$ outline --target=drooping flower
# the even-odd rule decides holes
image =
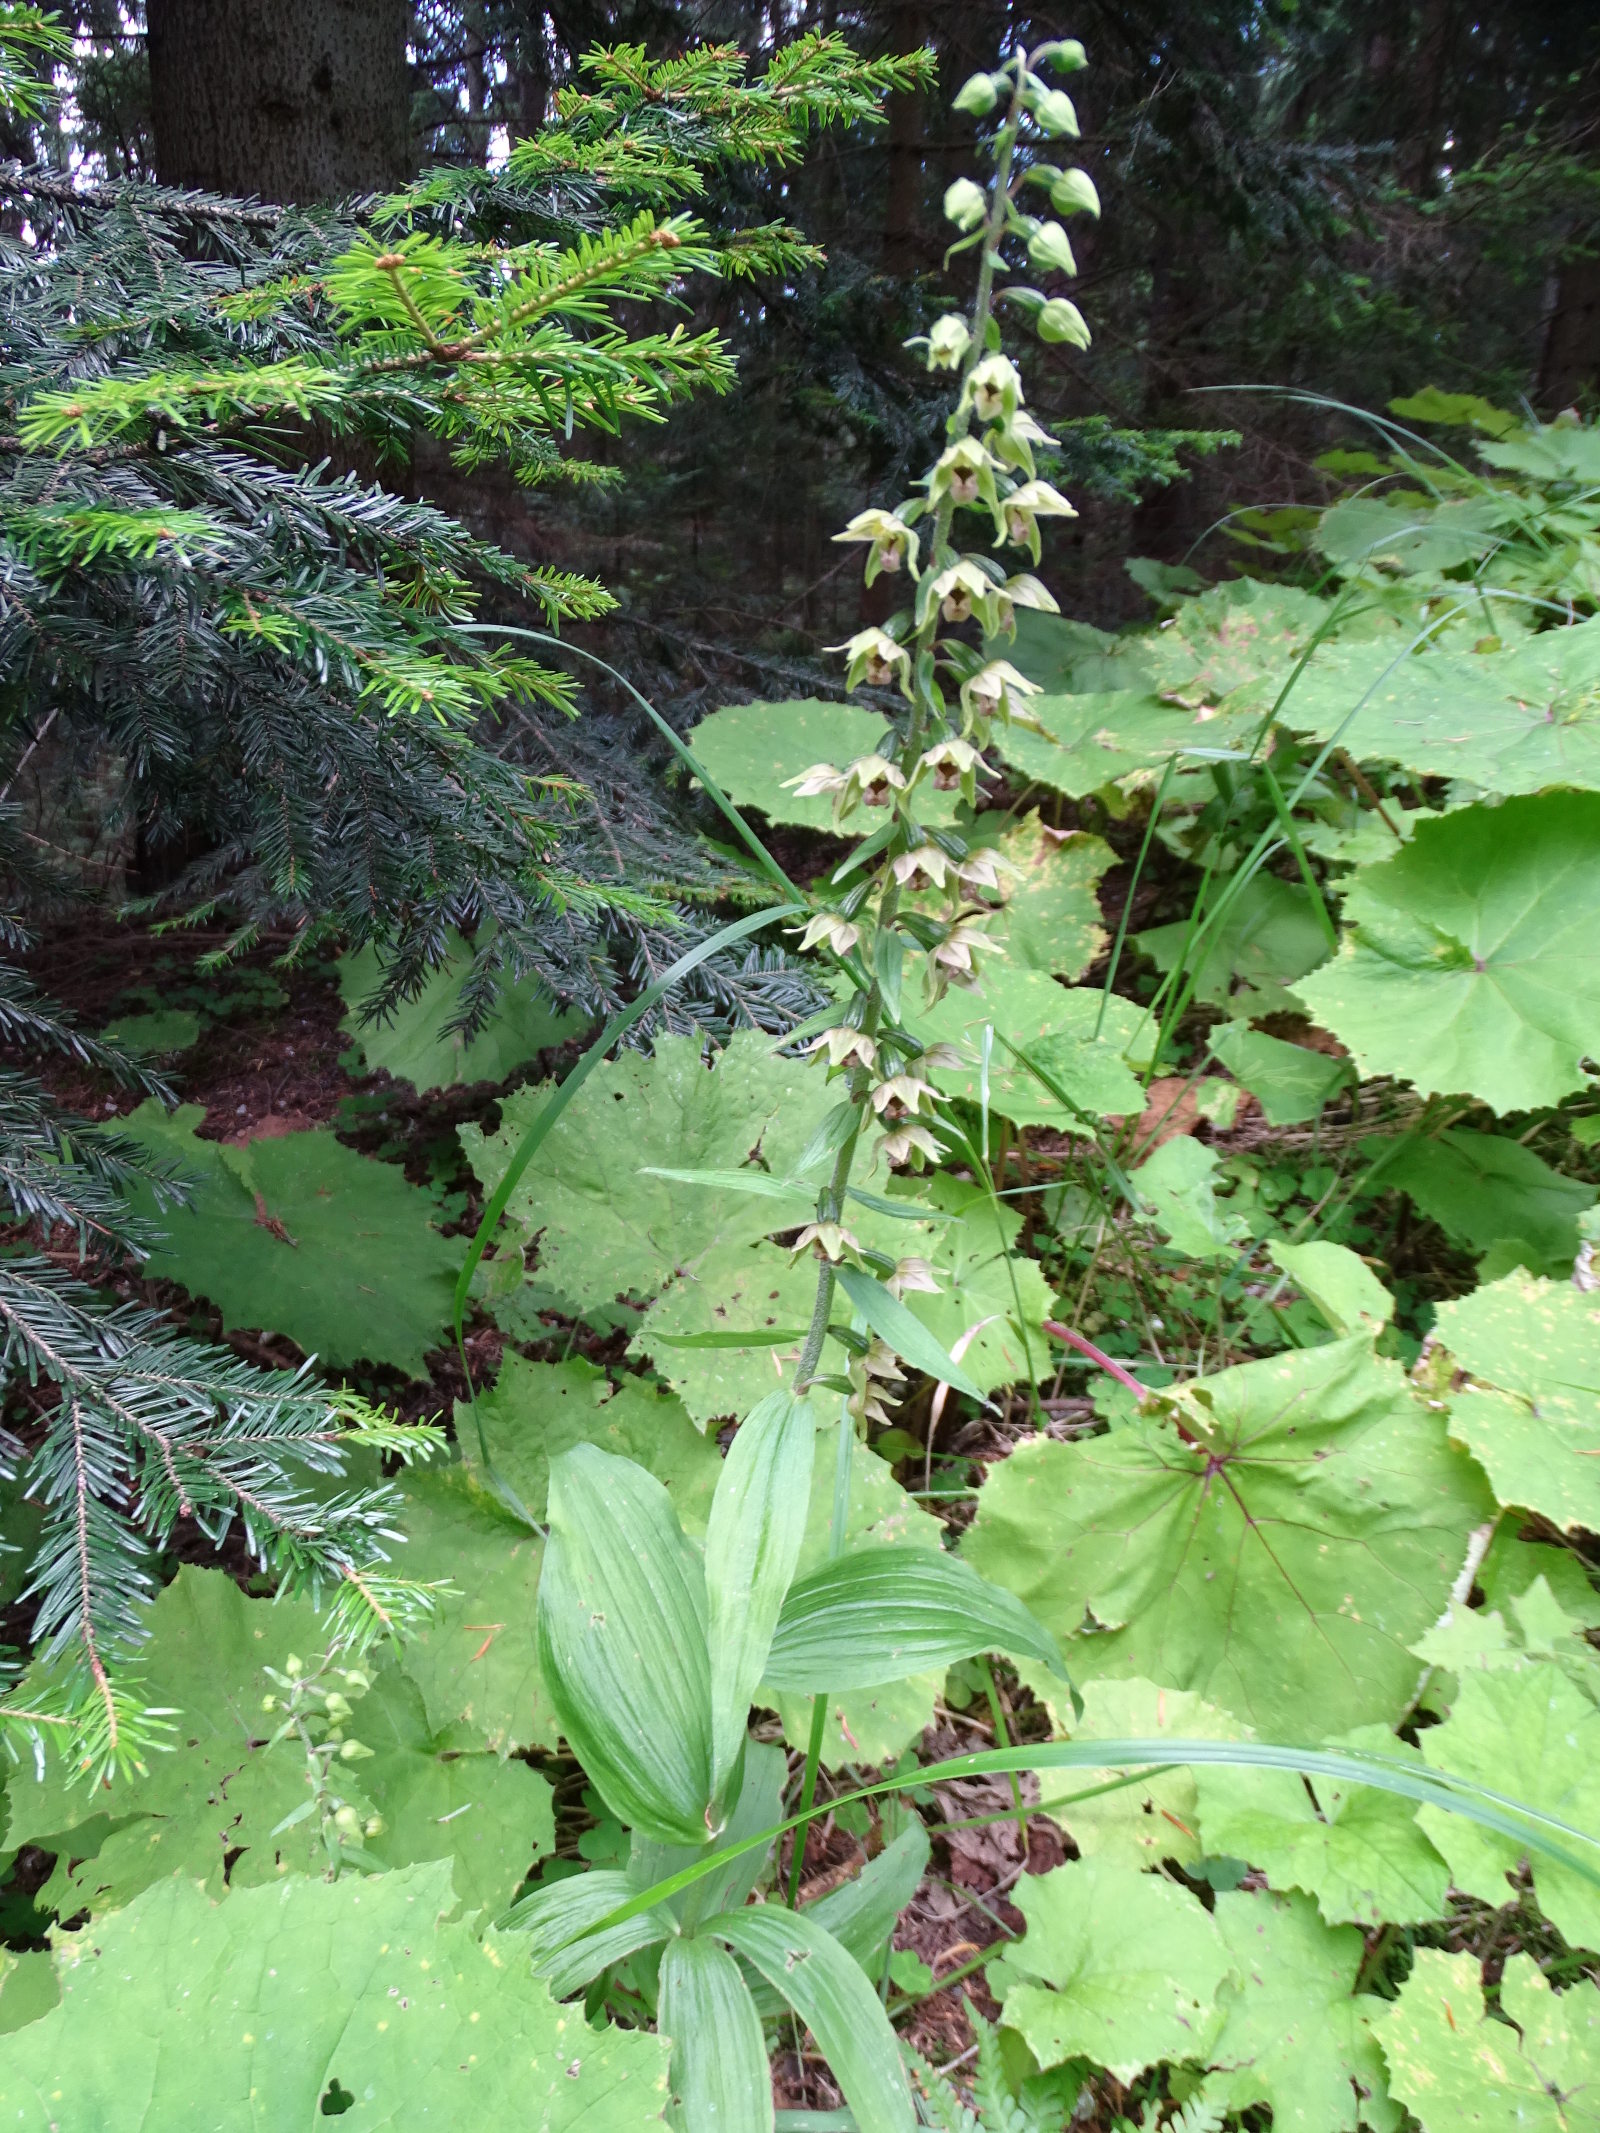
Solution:
[[[809,1249],[818,1257],[837,1263],[846,1257],[855,1258],[861,1251],[859,1239],[846,1227],[835,1222],[820,1222],[806,1225],[800,1232],[791,1248],[791,1256],[796,1257]]]
[[[978,751],[965,740],[950,738],[923,753],[914,769],[913,784],[924,775],[930,777],[935,790],[947,792],[959,790],[969,806],[976,810],[979,773],[987,774]]]
[[[971,334],[966,319],[959,314],[947,313],[934,322],[927,338],[927,362],[929,370],[949,370],[959,368],[971,343]]]
[[[910,1256],[897,1261],[893,1274],[885,1281],[885,1285],[899,1300],[909,1293],[943,1294],[930,1261],[921,1256]]]
[[[940,942],[931,950],[929,959],[939,983],[970,987],[976,984],[980,971],[979,954],[996,952],[996,945],[984,931],[982,919],[973,917],[961,919],[949,928]]]
[[[1001,893],[1001,873],[1015,874],[1016,870],[1011,863],[994,851],[980,848],[971,852],[955,871],[955,879],[967,890],[986,889]]]
[[[1008,421],[1021,406],[1024,398],[1022,379],[1014,364],[1004,354],[987,355],[974,367],[967,380],[966,398],[981,421]]]
[[[845,773],[826,763],[819,763],[811,766],[797,776],[781,781],[781,788],[794,791],[798,797],[813,797],[837,792],[843,789],[847,781]]]
[[[962,683],[960,695],[963,708],[970,721],[996,718],[1009,719],[1020,700],[1040,692],[1040,685],[1023,676],[1008,660],[991,660]]]
[[[937,1092],[930,1084],[913,1075],[900,1073],[885,1080],[872,1090],[870,1101],[873,1111],[892,1122],[905,1115],[916,1115],[925,1108],[931,1113],[937,1100]]]
[[[880,572],[897,573],[906,564],[915,576],[919,549],[918,537],[912,528],[894,514],[877,507],[857,514],[843,531],[833,536],[836,543],[870,543],[864,581],[870,586]]]
[[[926,596],[930,602],[937,602],[943,619],[953,625],[970,620],[975,612],[986,628],[992,627],[997,593],[995,583],[975,561],[963,558],[948,566],[934,578]]]
[[[1038,520],[1043,517],[1076,517],[1075,508],[1051,484],[1035,479],[1022,484],[1003,500],[1004,532],[1002,538],[1014,545],[1027,546],[1035,565],[1040,560],[1041,547]]]
[[[858,800],[870,807],[880,807],[889,804],[891,794],[906,790],[908,781],[897,766],[882,755],[875,753],[858,759],[849,766],[842,787],[843,797],[836,811],[841,814],[848,813]]]
[[[954,864],[942,850],[930,844],[924,844],[911,851],[897,855],[891,863],[893,873],[901,886],[915,892],[926,888],[942,889]]]
[[[906,1120],[879,1139],[876,1152],[890,1168],[907,1166],[920,1167],[924,1160],[936,1164],[943,1158],[943,1151],[931,1132],[923,1125]]]
[[[1050,613],[1060,613],[1059,604],[1043,584],[1029,573],[1013,575],[998,591],[996,603],[999,630],[1009,632],[1014,626],[1016,608],[1021,608]]]
[[[947,496],[956,505],[988,504],[999,515],[995,479],[996,463],[982,442],[969,436],[949,446],[936,463],[929,480],[930,497],[936,503]]]
[[[824,1032],[803,1048],[808,1055],[827,1049],[830,1068],[837,1068],[853,1061],[871,1070],[877,1063],[877,1044],[866,1032],[846,1026],[837,1026]]]
[[[863,679],[875,686],[886,686],[897,681],[904,694],[910,695],[910,652],[884,629],[872,627],[856,633],[843,644],[827,647],[830,651],[843,653],[847,660],[846,687],[853,688]]]
[[[841,957],[847,955],[861,939],[861,928],[833,911],[813,914],[803,932],[800,943],[801,951],[824,944]]]

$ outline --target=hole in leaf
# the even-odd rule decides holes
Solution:
[[[321,2115],[330,2116],[342,2115],[352,2109],[356,2100],[353,2093],[343,2088],[338,2078],[334,2076],[322,2097],[320,2107]]]

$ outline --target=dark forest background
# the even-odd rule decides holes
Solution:
[[[740,353],[739,385],[611,448],[616,484],[518,486],[495,472],[466,478],[430,455],[384,477],[430,495],[511,548],[604,577],[626,604],[604,630],[606,649],[685,720],[728,696],[805,694],[827,683],[823,650],[871,611],[855,559],[829,537],[863,503],[892,500],[927,458],[939,410],[904,341],[941,309],[942,190],[968,166],[968,125],[948,108],[959,83],[1011,41],[1078,35],[1091,60],[1073,88],[1105,217],[1073,227],[1093,348],[1041,348],[1029,367],[1038,413],[1062,444],[1057,473],[1082,515],[1053,546],[1052,582],[1065,611],[1106,626],[1150,610],[1128,556],[1224,577],[1249,546],[1253,568],[1293,545],[1300,512],[1335,492],[1323,454],[1360,441],[1352,414],[1431,385],[1553,415],[1600,392],[1600,65],[1592,0],[1076,0],[1068,12],[966,0],[783,0],[528,4],[519,0],[176,0],[66,0],[81,55],[64,117],[9,152],[182,185],[310,200],[385,188],[431,163],[490,164],[544,120],[590,46],[630,39],[661,55],[698,40],[728,40],[758,57],[811,27],[839,28],[870,53],[932,46],[940,64],[935,88],[895,99],[885,128],[828,133],[799,168],[750,175],[744,207],[790,218],[827,251],[825,268],[792,284],[710,284],[702,304]]]

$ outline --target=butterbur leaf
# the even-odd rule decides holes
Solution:
[[[1436,1770],[1476,1783],[1582,1831],[1600,1828],[1600,1709],[1556,1664],[1538,1663],[1519,1668],[1463,1673],[1448,1720],[1421,1732],[1423,1759]],[[1600,1888],[1555,1860],[1543,1858],[1529,1845],[1429,1804],[1419,1809],[1418,1822],[1449,1865],[1453,1886],[1496,1907],[1508,1901],[1508,1878],[1525,1858],[1533,1861],[1535,1897],[1542,1912],[1572,1945],[1590,1948],[1600,1941]]]
[[[760,1403],[741,1425],[728,1452],[713,1501],[706,1542],[705,1575],[711,1660],[712,1790],[720,1799],[743,1751],[751,1699],[766,1664],[768,1648],[793,1575],[804,1531],[814,1455],[815,1415],[807,1400],[779,1390]]]
[[[539,1645],[542,1668],[564,1732],[602,1798],[625,1823],[670,1843],[704,1843],[712,1789],[710,1668],[704,1573],[661,1484],[634,1463],[580,1444],[551,1462],[549,1490],[550,1528],[539,1592]]]
[[[1477,1957],[1422,1948],[1397,2000],[1384,2008],[1376,2020],[1394,2097],[1414,2113],[1427,2133],[1592,2133],[1600,2123],[1600,1989],[1586,1978],[1557,1995],[1529,1955],[1517,1954],[1505,1965],[1500,1994],[1503,2021],[1486,2010]]]
[[[649,1356],[677,1393],[698,1429],[706,1432],[713,1421],[746,1413],[791,1376],[816,1297],[815,1265],[794,1259],[777,1244],[762,1241],[715,1246],[653,1301],[629,1349],[631,1355]],[[721,1465],[713,1437],[705,1440],[713,1466]],[[838,1367],[836,1348],[824,1368]]]
[[[995,753],[1033,780],[1074,799],[1159,770],[1166,760],[1192,746],[1215,745],[1236,735],[1239,727],[1222,713],[1198,724],[1193,709],[1163,701],[1145,688],[1116,686],[1123,675],[1108,676],[1109,686],[1094,692],[1060,692],[1057,677],[1041,661],[1027,663],[1025,653],[1017,659],[1031,677],[1045,683],[1048,693],[1029,700],[1030,727],[1010,725],[995,734]]]
[[[422,1693],[397,1665],[386,1667],[356,1707],[349,1731],[374,1753],[355,1766],[361,1788],[382,1818],[383,1830],[363,1842],[368,1855],[387,1868],[449,1856],[454,1862],[454,1883],[464,1908],[492,1915],[523,1881],[534,1858],[553,1847],[552,1789],[548,1781],[518,1758],[503,1758],[486,1749],[469,1730],[457,1727],[440,1738],[429,1730]],[[286,1745],[272,1752],[296,1760]]]
[[[1373,1358],[1370,1341],[1358,1338],[1241,1365],[1158,1397],[1163,1413],[1137,1415],[1106,1435],[1066,1446],[1035,1437],[989,1471],[962,1553],[979,1571],[1016,1592],[1058,1636],[1075,1679],[1141,1675],[1167,1687],[1194,1689],[1271,1738],[1325,1739],[1331,1730],[1397,1718],[1416,1689],[1416,1664],[1407,1646],[1442,1613],[1472,1532],[1493,1508],[1473,1465],[1447,1444],[1444,1419],[1416,1399],[1397,1365]]]
[[[649,1058],[632,1052],[598,1067],[546,1138],[509,1199],[508,1221],[529,1236],[539,1234],[539,1280],[580,1305],[612,1305],[620,1295],[651,1296],[719,1243],[754,1240],[783,1225],[783,1206],[764,1197],[693,1189],[658,1175],[655,1171],[737,1168],[758,1150],[772,1175],[788,1176],[830,1102],[821,1078],[800,1061],[773,1057],[771,1039],[751,1030],[733,1036],[708,1072],[698,1038],[662,1037]],[[475,1128],[462,1129],[462,1146],[486,1190],[498,1186],[531,1124],[551,1098],[544,1086],[517,1090],[502,1103],[502,1128],[487,1138]]]
[[[1001,877],[1005,903],[1004,935],[1008,968],[1047,971],[1073,981],[1081,975],[1107,943],[1097,895],[1098,881],[1114,862],[1114,855],[1101,839],[1079,832],[1063,834],[1048,827],[1034,810],[1004,833],[995,847],[1018,872]],[[980,818],[979,830],[994,818]]]
[[[724,1948],[703,1937],[672,1942],[663,1955],[660,1977],[659,2029],[672,2043],[671,2086],[683,2133],[766,2133],[774,2124],[772,2082],[760,2018],[738,1965]]]
[[[1374,1335],[1394,1317],[1394,1298],[1356,1253],[1347,1247],[1322,1240],[1296,1245],[1276,1238],[1267,1245],[1270,1256],[1338,1335],[1352,1335],[1365,1331]]]
[[[1600,794],[1555,792],[1457,811],[1419,826],[1411,842],[1393,858],[1358,872],[1345,896],[1345,917],[1354,927],[1334,960],[1295,987],[1310,1010],[1346,1044],[1364,1074],[1392,1073],[1411,1081],[1422,1094],[1475,1095],[1502,1114],[1554,1103],[1584,1085],[1583,1059],[1593,1050],[1600,1007],[1600,970],[1594,953],[1593,913],[1600,896]]]
[[[281,1332],[330,1366],[368,1359],[420,1376],[426,1350],[443,1342],[462,1245],[434,1229],[435,1204],[396,1167],[359,1155],[324,1128],[256,1140],[241,1148],[197,1139],[194,1130],[205,1116],[200,1105],[186,1106],[169,1115],[151,1098],[124,1122],[127,1131],[155,1154],[176,1158],[202,1181],[191,1206],[157,1213],[142,1185],[131,1194],[135,1211],[154,1216],[164,1237],[146,1267],[151,1276],[172,1280],[219,1305],[226,1329],[265,1328]]]
[[[1383,1158],[1382,1184],[1405,1191],[1422,1213],[1438,1223],[1455,1240],[1480,1255],[1480,1279],[1489,1280],[1518,1264],[1537,1275],[1569,1275],[1580,1243],[1578,1220],[1596,1201],[1595,1187],[1557,1173],[1514,1137],[1457,1128],[1395,1148],[1375,1139],[1362,1143],[1362,1155]]]
[[[848,1219],[862,1246],[896,1260],[916,1256],[929,1262],[938,1291],[910,1290],[903,1299],[908,1311],[959,1365],[969,1381],[986,1394],[1054,1368],[1041,1322],[1050,1314],[1051,1290],[1037,1262],[1015,1251],[1022,1223],[1014,1203],[992,1201],[981,1188],[944,1172],[922,1181],[915,1200],[905,1179],[890,1183],[891,1198],[856,1195]]]
[[[1131,1773],[1107,1768],[1048,1770],[1039,1773],[1039,1810],[1069,1831],[1081,1857],[1095,1856],[1138,1867],[1155,1867],[1170,1859],[1187,1866],[1224,1847],[1201,1841],[1196,1792],[1197,1773],[1182,1766]],[[1082,1743],[1100,1738],[1239,1738],[1247,1729],[1191,1692],[1162,1689],[1144,1680],[1090,1681],[1080,1695],[1080,1712],[1063,1686],[1024,1674],[1036,1693],[1041,1689],[1056,1735]],[[1115,1778],[1130,1776],[1134,1782],[1101,1792]]]
[[[1216,920],[1199,944],[1191,939],[1189,922],[1179,921],[1140,932],[1134,939],[1165,973],[1175,972],[1182,961],[1186,983],[1192,979],[1196,998],[1259,1015],[1294,1006],[1281,988],[1293,986],[1327,956],[1328,940],[1305,887],[1259,872],[1229,894],[1226,905],[1215,899]]]
[[[837,1281],[868,1326],[908,1364],[982,1403],[984,1395],[926,1327],[875,1278],[857,1268],[841,1265],[836,1271]]]
[[[475,1420],[465,1403],[457,1404],[456,1430],[466,1466],[476,1481],[481,1478],[478,1438],[481,1430],[495,1471],[510,1485],[533,1520],[545,1518],[550,1460],[577,1442],[591,1442],[605,1451],[636,1460],[666,1486],[685,1530],[702,1535],[722,1464],[716,1445],[695,1428],[678,1399],[642,1378],[626,1374],[615,1387],[603,1371],[576,1355],[556,1364],[530,1362],[508,1348],[494,1386],[477,1395]]]
[[[1211,1031],[1209,1041],[1213,1054],[1257,1100],[1268,1123],[1281,1126],[1315,1119],[1334,1092],[1352,1077],[1348,1061],[1277,1038],[1238,1019]]]
[[[1520,1539],[1516,1520],[1501,1521],[1476,1577],[1487,1609],[1505,1612],[1513,1607],[1541,1577],[1565,1615],[1582,1629],[1600,1628],[1600,1596],[1581,1554],[1571,1548]]]
[[[1448,777],[1501,794],[1529,795],[1557,786],[1593,789],[1600,781],[1600,699],[1593,686],[1600,633],[1592,619],[1574,626],[1540,630],[1515,648],[1485,653],[1424,648],[1405,655],[1394,640],[1324,643],[1287,691],[1281,713],[1284,725],[1326,740],[1337,736],[1365,760],[1389,759],[1421,773]],[[1464,499],[1421,514],[1371,498],[1351,498],[1323,517],[1320,548],[1342,547],[1351,556],[1381,548],[1385,563],[1403,558],[1415,567],[1447,567],[1497,546],[1504,520]],[[1290,681],[1291,663],[1264,667],[1273,690]]]
[[[1141,1206],[1157,1224],[1178,1252],[1201,1261],[1231,1260],[1246,1233],[1242,1218],[1217,1200],[1213,1181],[1220,1159],[1216,1150],[1186,1134],[1177,1134],[1154,1151],[1133,1174],[1132,1182]]]
[[[560,2007],[520,1959],[519,1946],[440,1919],[455,1907],[448,1866],[432,1863],[385,1875],[286,1880],[212,1901],[183,1876],[170,1876],[82,1936],[63,1936],[53,1955],[63,1985],[60,2005],[6,2039],[0,2057],[0,2119],[29,2133],[93,2127],[96,2133],[150,2133],[154,2127],[320,2128],[326,2097],[355,2097],[350,2123],[381,2133],[428,2125],[528,2124],[598,2133],[645,2133],[658,2126],[666,2089],[666,2047],[657,2039],[617,2029],[590,2030],[579,2010]]]
[[[318,1872],[323,1862],[314,1825],[279,1826],[307,1798],[303,1758],[294,1748],[262,1746],[272,1722],[262,1713],[262,1697],[274,1687],[264,1668],[283,1669],[291,1655],[320,1649],[321,1626],[310,1602],[288,1596],[276,1604],[248,1598],[226,1573],[186,1565],[149,1607],[140,1688],[148,1704],[182,1711],[183,1745],[179,1752],[149,1756],[143,1773],[126,1776],[117,1785],[114,1829],[103,1821],[105,1797],[76,1782],[71,1762],[51,1756],[39,1780],[27,1758],[10,1776],[8,1801],[12,1847],[58,1837],[55,1888],[64,1915],[123,1907],[154,1880],[180,1872],[213,1895],[283,1878],[285,1872]],[[30,1698],[44,1686],[38,1666],[26,1680]],[[359,1779],[371,1765],[360,1764],[345,1792],[360,1796]]]
[[[396,1523],[408,1538],[398,1564],[409,1577],[445,1586],[434,1611],[407,1636],[404,1666],[423,1694],[430,1726],[441,1736],[465,1722],[499,1755],[530,1746],[555,1747],[558,1736],[557,1716],[538,1661],[537,1600],[545,1543],[476,1483],[469,1468],[456,1466],[413,1469],[396,1480],[400,1503]]]
[[[952,1043],[970,1065],[934,1071],[931,1077],[942,1092],[976,1105],[983,1099],[981,1065],[985,1025],[993,1030],[987,1086],[990,1112],[1020,1125],[1041,1124],[1072,1128],[1089,1112],[1099,1116],[1138,1113],[1145,1098],[1134,1068],[1144,1063],[1154,1042],[1154,1024],[1136,1005],[1114,995],[1108,1001],[1099,988],[1065,988],[1044,971],[1014,968],[1002,961],[986,968],[980,985],[971,991],[952,988],[934,1008],[916,1016],[913,1025],[920,1040]],[[1025,1052],[1047,1078],[1023,1065],[1017,1054]]]
[[[588,1019],[581,1013],[561,1010],[537,982],[530,979],[502,990],[487,1024],[470,1040],[447,1027],[459,1010],[464,984],[470,972],[471,949],[457,937],[450,958],[429,974],[419,994],[398,1004],[383,1021],[363,1022],[358,1011],[384,976],[379,952],[371,945],[341,958],[336,970],[347,1009],[343,1025],[359,1046],[368,1070],[382,1070],[422,1091],[477,1082],[499,1082],[539,1051],[581,1033]]]
[[[839,1557],[793,1585],[783,1607],[767,1661],[766,1682],[776,1692],[824,1693],[866,1687],[950,1665],[988,1649],[1031,1660],[1058,1674],[1064,1673],[1054,1640],[1012,1594],[985,1581],[960,1560],[935,1551],[883,1545]]]
[[[718,1916],[707,1928],[725,1940],[775,1988],[813,2034],[839,2084],[860,2133],[915,2133],[916,2119],[895,2036],[880,2001],[860,1966],[825,1929],[801,1912],[782,1911],[776,1906],[756,1906]]]
[[[889,736],[882,716],[844,703],[807,699],[787,702],[754,702],[715,710],[692,730],[691,744],[698,759],[739,806],[759,808],[772,822],[823,830],[835,829],[832,799],[828,794],[800,797],[787,782],[820,762],[842,768],[881,749]],[[961,796],[926,789],[919,793],[919,819],[937,824],[952,822]]]
[[[1385,2068],[1371,2024],[1387,2010],[1385,2001],[1352,1991],[1363,1958],[1363,1936],[1352,1927],[1326,1927],[1305,1898],[1231,1892],[1218,1896],[1214,1913],[1218,1931],[1236,1966],[1236,1978],[1223,1986],[1219,2001],[1225,2018],[1209,2053],[1215,2070],[1207,2076],[1207,2100],[1239,2110],[1261,2103],[1271,2104],[1274,2133],[1357,2133],[1358,2124],[1393,2127],[1398,2117],[1387,2105]]]
[[[1233,1964],[1215,1924],[1194,1896],[1173,1882],[1095,1858],[1022,1880],[1014,1896],[1027,1921],[1025,1938],[1008,1946],[988,1975],[1003,1996],[1006,2025],[1018,2031],[1043,2067],[1086,2056],[1126,2083],[1157,2060],[1203,2058],[1219,2021],[1217,1995]]]
[[[1451,1399],[1451,1429],[1482,1463],[1501,1502],[1537,1512],[1561,1528],[1600,1531],[1600,1296],[1517,1272],[1438,1309],[1437,1335],[1471,1378]]]
[[[1264,1871],[1275,1889],[1296,1888],[1313,1897],[1328,1924],[1352,1921],[1368,1927],[1421,1924],[1444,1915],[1449,1877],[1443,1861],[1417,1824],[1415,1802],[1377,1788],[1263,1768],[1212,1768],[1195,1770],[1198,1822],[1207,1852],[1239,1858]],[[1362,1728],[1341,1744],[1420,1763],[1419,1754],[1384,1728]]]

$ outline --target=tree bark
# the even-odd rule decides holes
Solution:
[[[156,175],[165,183],[284,202],[327,200],[401,184],[412,170],[406,0],[148,0],[147,15]]]
[[[1600,389],[1600,250],[1592,249],[1569,258],[1560,269],[1555,299],[1547,324],[1539,374],[1538,403],[1547,417],[1586,400]],[[1600,231],[1591,236],[1591,247],[1600,244]]]

